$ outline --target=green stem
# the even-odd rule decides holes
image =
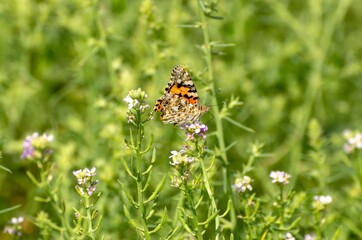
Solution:
[[[183,183],[185,187],[185,195],[190,209],[192,213],[192,222],[194,226],[193,227],[196,231],[196,233],[197,239],[201,240],[203,239],[202,235],[202,231],[201,226],[199,226],[198,218],[197,216],[197,212],[191,195],[190,190],[187,183],[187,180],[184,180]]]
[[[65,209],[64,209],[60,206],[59,194],[57,190],[57,195],[58,196],[54,197],[54,193],[52,194],[50,189],[47,189],[47,193],[50,197],[51,195],[52,202],[52,206],[55,211],[57,214],[61,222],[62,229],[61,234],[64,237],[62,238],[68,239],[71,234],[72,236],[73,230],[74,229],[70,226],[68,218],[66,214],[65,213]],[[88,199],[88,203],[86,199],[86,206],[90,205],[89,204],[89,200]]]
[[[214,213],[218,211],[218,210],[215,198],[214,199],[214,194],[212,190],[211,185],[209,181],[208,174],[205,167],[203,160],[204,159],[200,159],[200,165],[202,169],[204,186],[205,186],[206,190],[211,201],[211,203],[213,210],[212,212]],[[220,217],[218,214],[215,218],[215,240],[217,240],[219,239],[220,227]]]
[[[201,27],[203,32],[204,42],[205,52],[204,50],[205,55],[205,59],[207,64],[208,70],[208,77],[209,83],[211,86],[211,92],[213,96],[216,96],[216,86],[215,86],[213,69],[212,60],[212,52],[209,33],[208,28],[208,23],[200,5],[200,0],[199,2],[199,12],[201,20]],[[228,165],[228,162],[226,153],[226,149],[224,139],[223,127],[222,123],[222,119],[220,116],[220,110],[218,106],[216,97],[212,99],[213,108],[212,106],[212,108],[215,114],[215,119],[217,131],[217,137],[219,145],[221,152],[221,157],[225,165]]]
[[[283,193],[283,186],[280,186],[280,201],[281,205],[280,216],[281,220],[280,224],[280,228],[284,228],[284,222],[285,216],[284,218],[285,212],[285,203]]]
[[[85,199],[85,204],[87,215],[88,234],[88,235],[91,239],[95,239],[92,223],[92,218],[90,206],[89,196],[86,196]]]
[[[322,236],[320,224],[320,211],[318,210],[314,213],[315,227],[315,231],[317,238],[318,239],[322,239]]]
[[[143,231],[144,237],[146,240],[151,239],[148,229],[147,223],[146,220],[146,211],[144,205],[143,187],[142,180],[142,176],[143,166],[141,150],[142,144],[143,129],[143,125],[141,121],[141,112],[137,110],[137,141],[136,154],[137,176],[137,185],[138,199],[138,203],[139,209],[138,209],[143,227]]]
[[[224,187],[226,191],[227,195],[232,196],[231,182],[230,181],[231,175],[228,169],[228,162],[224,138],[224,134],[222,120],[216,97],[212,99],[213,110],[215,119],[216,129],[217,134],[216,135],[220,151],[223,167],[222,172],[223,170]],[[212,96],[216,96],[216,84],[215,86],[212,59],[212,51],[210,38],[208,28],[208,23],[205,15],[202,8],[200,0],[198,0],[198,9],[201,21],[201,28],[203,32],[204,44],[204,50],[205,58],[208,70],[208,78],[212,95]],[[234,206],[235,206],[235,202],[233,198],[231,198],[232,204],[230,211],[231,223],[231,228],[234,229],[236,225],[236,216]]]

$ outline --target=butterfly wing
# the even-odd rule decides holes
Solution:
[[[180,125],[188,122],[192,122],[198,119],[204,112],[208,111],[209,108],[205,106],[201,106],[199,102],[199,97],[196,88],[193,83],[189,74],[184,68],[180,66],[176,66],[171,73],[171,78],[165,90],[164,95],[159,99],[157,101],[153,110],[161,113],[160,119],[165,123],[173,123],[176,125]]]

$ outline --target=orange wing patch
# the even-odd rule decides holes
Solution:
[[[209,110],[209,108],[205,106],[200,105],[197,91],[193,83],[189,74],[184,68],[180,66],[176,66],[171,73],[171,78],[168,85],[165,89],[164,94],[161,98],[157,100],[154,109],[157,112],[161,112],[160,120],[164,123],[172,123],[176,125],[181,125],[185,123],[189,123],[198,120],[201,116],[203,114]]]

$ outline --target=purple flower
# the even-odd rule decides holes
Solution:
[[[96,168],[94,167],[90,169],[86,168],[73,171],[73,175],[77,178],[78,185],[76,185],[76,189],[79,195],[84,196],[85,194],[86,191],[89,197],[90,196],[91,196],[96,189],[95,185],[98,183],[98,180],[92,180],[93,176],[97,175],[96,174]]]
[[[207,125],[201,123],[196,121],[197,122],[191,123],[182,124],[181,129],[185,130],[186,136],[186,141],[189,140],[194,140],[195,136],[195,135],[200,137],[204,139],[206,138],[206,133],[208,129]]]
[[[33,155],[35,151],[34,147],[32,145],[32,141],[33,139],[38,137],[38,133],[37,132],[32,135],[26,137],[23,143],[23,152],[21,156],[22,159],[29,158],[31,158]]]
[[[50,142],[52,142],[54,138],[53,135],[49,135],[45,133],[41,136],[36,132],[31,135],[28,135],[25,139],[23,143],[23,153],[22,151],[21,159],[31,159],[35,157],[41,158],[42,156],[42,151],[47,149],[47,146],[48,148]],[[50,155],[53,151],[46,151],[44,154]]]
[[[95,185],[98,183],[98,180],[94,181],[93,181],[89,184],[91,185],[87,187],[87,190],[88,196],[91,196],[96,189]]]

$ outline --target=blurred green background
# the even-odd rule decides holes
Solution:
[[[0,171],[0,210],[18,204],[23,204],[14,214],[29,216],[38,212],[38,207],[34,200],[34,187],[24,172],[32,165],[20,159],[23,138],[35,131],[55,134],[55,158],[58,173],[63,176],[65,189],[70,188],[65,198],[77,203],[74,190],[75,178],[71,172],[79,168],[96,166],[104,196],[101,201],[110,204],[102,210],[105,220],[114,209],[122,211],[116,179],[125,177],[118,157],[129,155],[123,144],[123,138],[129,134],[126,116],[127,105],[122,101],[130,89],[141,88],[147,92],[151,109],[156,99],[160,97],[168,81],[171,69],[177,64],[188,68],[204,105],[209,105],[214,96],[220,107],[227,105],[232,95],[245,103],[231,110],[230,118],[256,131],[252,134],[224,121],[225,143],[238,142],[227,154],[233,170],[241,169],[247,155],[247,145],[256,140],[265,143],[265,152],[273,153],[272,157],[258,161],[254,174],[262,180],[271,169],[284,169],[292,175],[296,190],[313,186],[313,181],[296,182],[309,171],[305,162],[308,149],[307,128],[310,118],[318,119],[324,135],[341,144],[339,137],[345,128],[361,128],[362,76],[362,2],[358,0],[321,0],[297,1],[261,0],[209,1],[210,7],[214,6],[222,20],[208,20],[211,40],[220,43],[231,43],[236,46],[225,48],[214,48],[213,62],[216,86],[220,89],[216,96],[209,94],[202,49],[203,37],[200,29],[182,26],[196,24],[200,21],[196,1],[116,1],[52,0],[48,1],[20,0],[7,0],[0,3],[0,150],[2,154],[1,164],[12,170],[13,174]],[[156,179],[169,172],[168,158],[170,151],[180,148],[184,136],[172,125],[163,125],[156,116],[146,127],[146,135],[155,134],[155,146],[158,151]],[[328,177],[339,179],[333,188],[343,188],[343,179],[335,175],[342,153],[331,146],[330,163]],[[106,220],[108,232],[118,232],[121,224],[127,225],[126,220],[112,219],[112,223]],[[202,120],[208,123],[211,133],[215,128],[212,115],[206,114]],[[8,221],[12,213],[0,214],[0,227]],[[212,150],[215,146],[216,140],[210,136],[208,144]],[[259,185],[259,193],[267,192],[267,186]],[[30,234],[35,230],[29,227]]]

